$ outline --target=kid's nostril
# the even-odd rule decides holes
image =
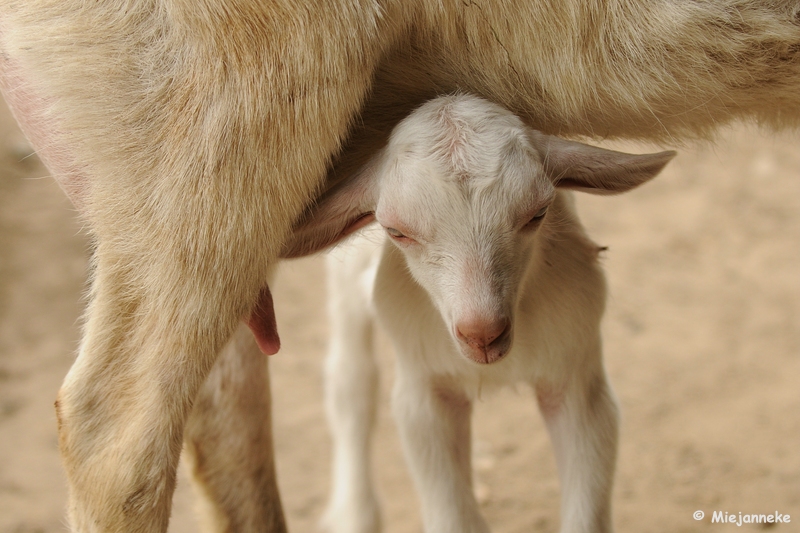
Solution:
[[[490,321],[486,320],[468,321],[462,322],[456,325],[456,330],[458,337],[461,341],[478,348],[489,346],[495,340],[503,337],[506,332],[510,329],[510,321],[505,318]]]

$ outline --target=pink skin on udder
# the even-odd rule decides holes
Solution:
[[[79,212],[84,212],[89,191],[89,182],[86,171],[76,162],[72,151],[60,131],[56,120],[47,117],[47,110],[51,102],[37,91],[19,63],[0,50],[0,89],[22,131],[35,149],[38,156],[51,172],[54,178]],[[255,308],[245,321],[252,331],[262,352],[272,355],[280,349],[280,341],[277,330],[271,292],[266,286],[260,293]],[[358,226],[366,224],[370,220],[366,219],[358,221]]]
[[[268,286],[262,289],[260,293],[254,309],[246,321],[254,336],[260,350],[267,355],[273,355],[279,351],[280,347],[280,340],[278,335],[275,315],[272,296]]]
[[[84,170],[78,165],[55,120],[46,118],[46,112],[50,103],[41,93],[36,91],[31,81],[27,78],[21,65],[4,53],[0,53],[0,89],[22,131],[35,149],[38,156],[47,167],[73,204],[81,212],[85,205],[88,192],[88,180]]]

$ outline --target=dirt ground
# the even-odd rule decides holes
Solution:
[[[604,260],[611,289],[604,329],[606,364],[622,409],[623,421],[613,513],[618,533],[754,531],[763,526],[711,524],[712,512],[789,514],[792,521],[770,529],[783,532],[800,531],[800,154],[797,135],[769,136],[738,127],[725,133],[716,145],[685,149],[653,183],[622,197],[579,197],[581,215],[594,240],[609,247]],[[71,206],[25,143],[4,108],[0,111],[0,533],[64,532],[65,481],[58,460],[53,400],[75,353],[86,272],[87,245]],[[274,292],[284,349],[271,359],[279,478],[291,531],[313,532],[325,504],[329,480],[329,443],[321,402],[321,367],[325,349],[324,272],[320,256],[285,264]],[[559,487],[549,442],[529,391],[522,388],[486,398],[476,407],[474,466],[486,516],[496,532],[558,532]],[[383,393],[375,455],[387,532],[420,532],[416,498],[407,475],[388,407],[392,370],[390,352],[381,352]],[[181,473],[170,531],[177,533],[196,531],[190,485]],[[692,518],[698,509],[706,513],[702,521]]]

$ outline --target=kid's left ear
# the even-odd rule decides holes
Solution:
[[[540,154],[546,171],[557,187],[573,189],[596,194],[618,194],[630,190],[655,177],[676,155],[676,151],[666,151],[658,153],[635,155],[600,148],[539,133],[534,131],[531,136],[531,141]]]
[[[376,164],[381,154],[378,154],[357,173],[338,185],[324,192],[313,205],[309,207],[297,222],[287,238],[280,255],[281,258],[294,258],[309,255],[334,245],[341,240],[374,220],[374,212],[377,201],[377,186],[378,178]]]

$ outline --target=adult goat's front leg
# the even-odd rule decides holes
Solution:
[[[184,434],[187,455],[203,513],[203,526],[208,532],[280,533],[286,530],[276,478],[271,427],[270,393],[267,357],[260,352],[250,331],[243,323],[225,347],[198,394]]]
[[[555,453],[562,487],[561,520],[561,533],[610,533],[613,529],[611,519],[611,497],[618,439],[618,410],[602,367],[573,377],[565,386],[542,382],[536,384],[537,399],[549,432]]]

